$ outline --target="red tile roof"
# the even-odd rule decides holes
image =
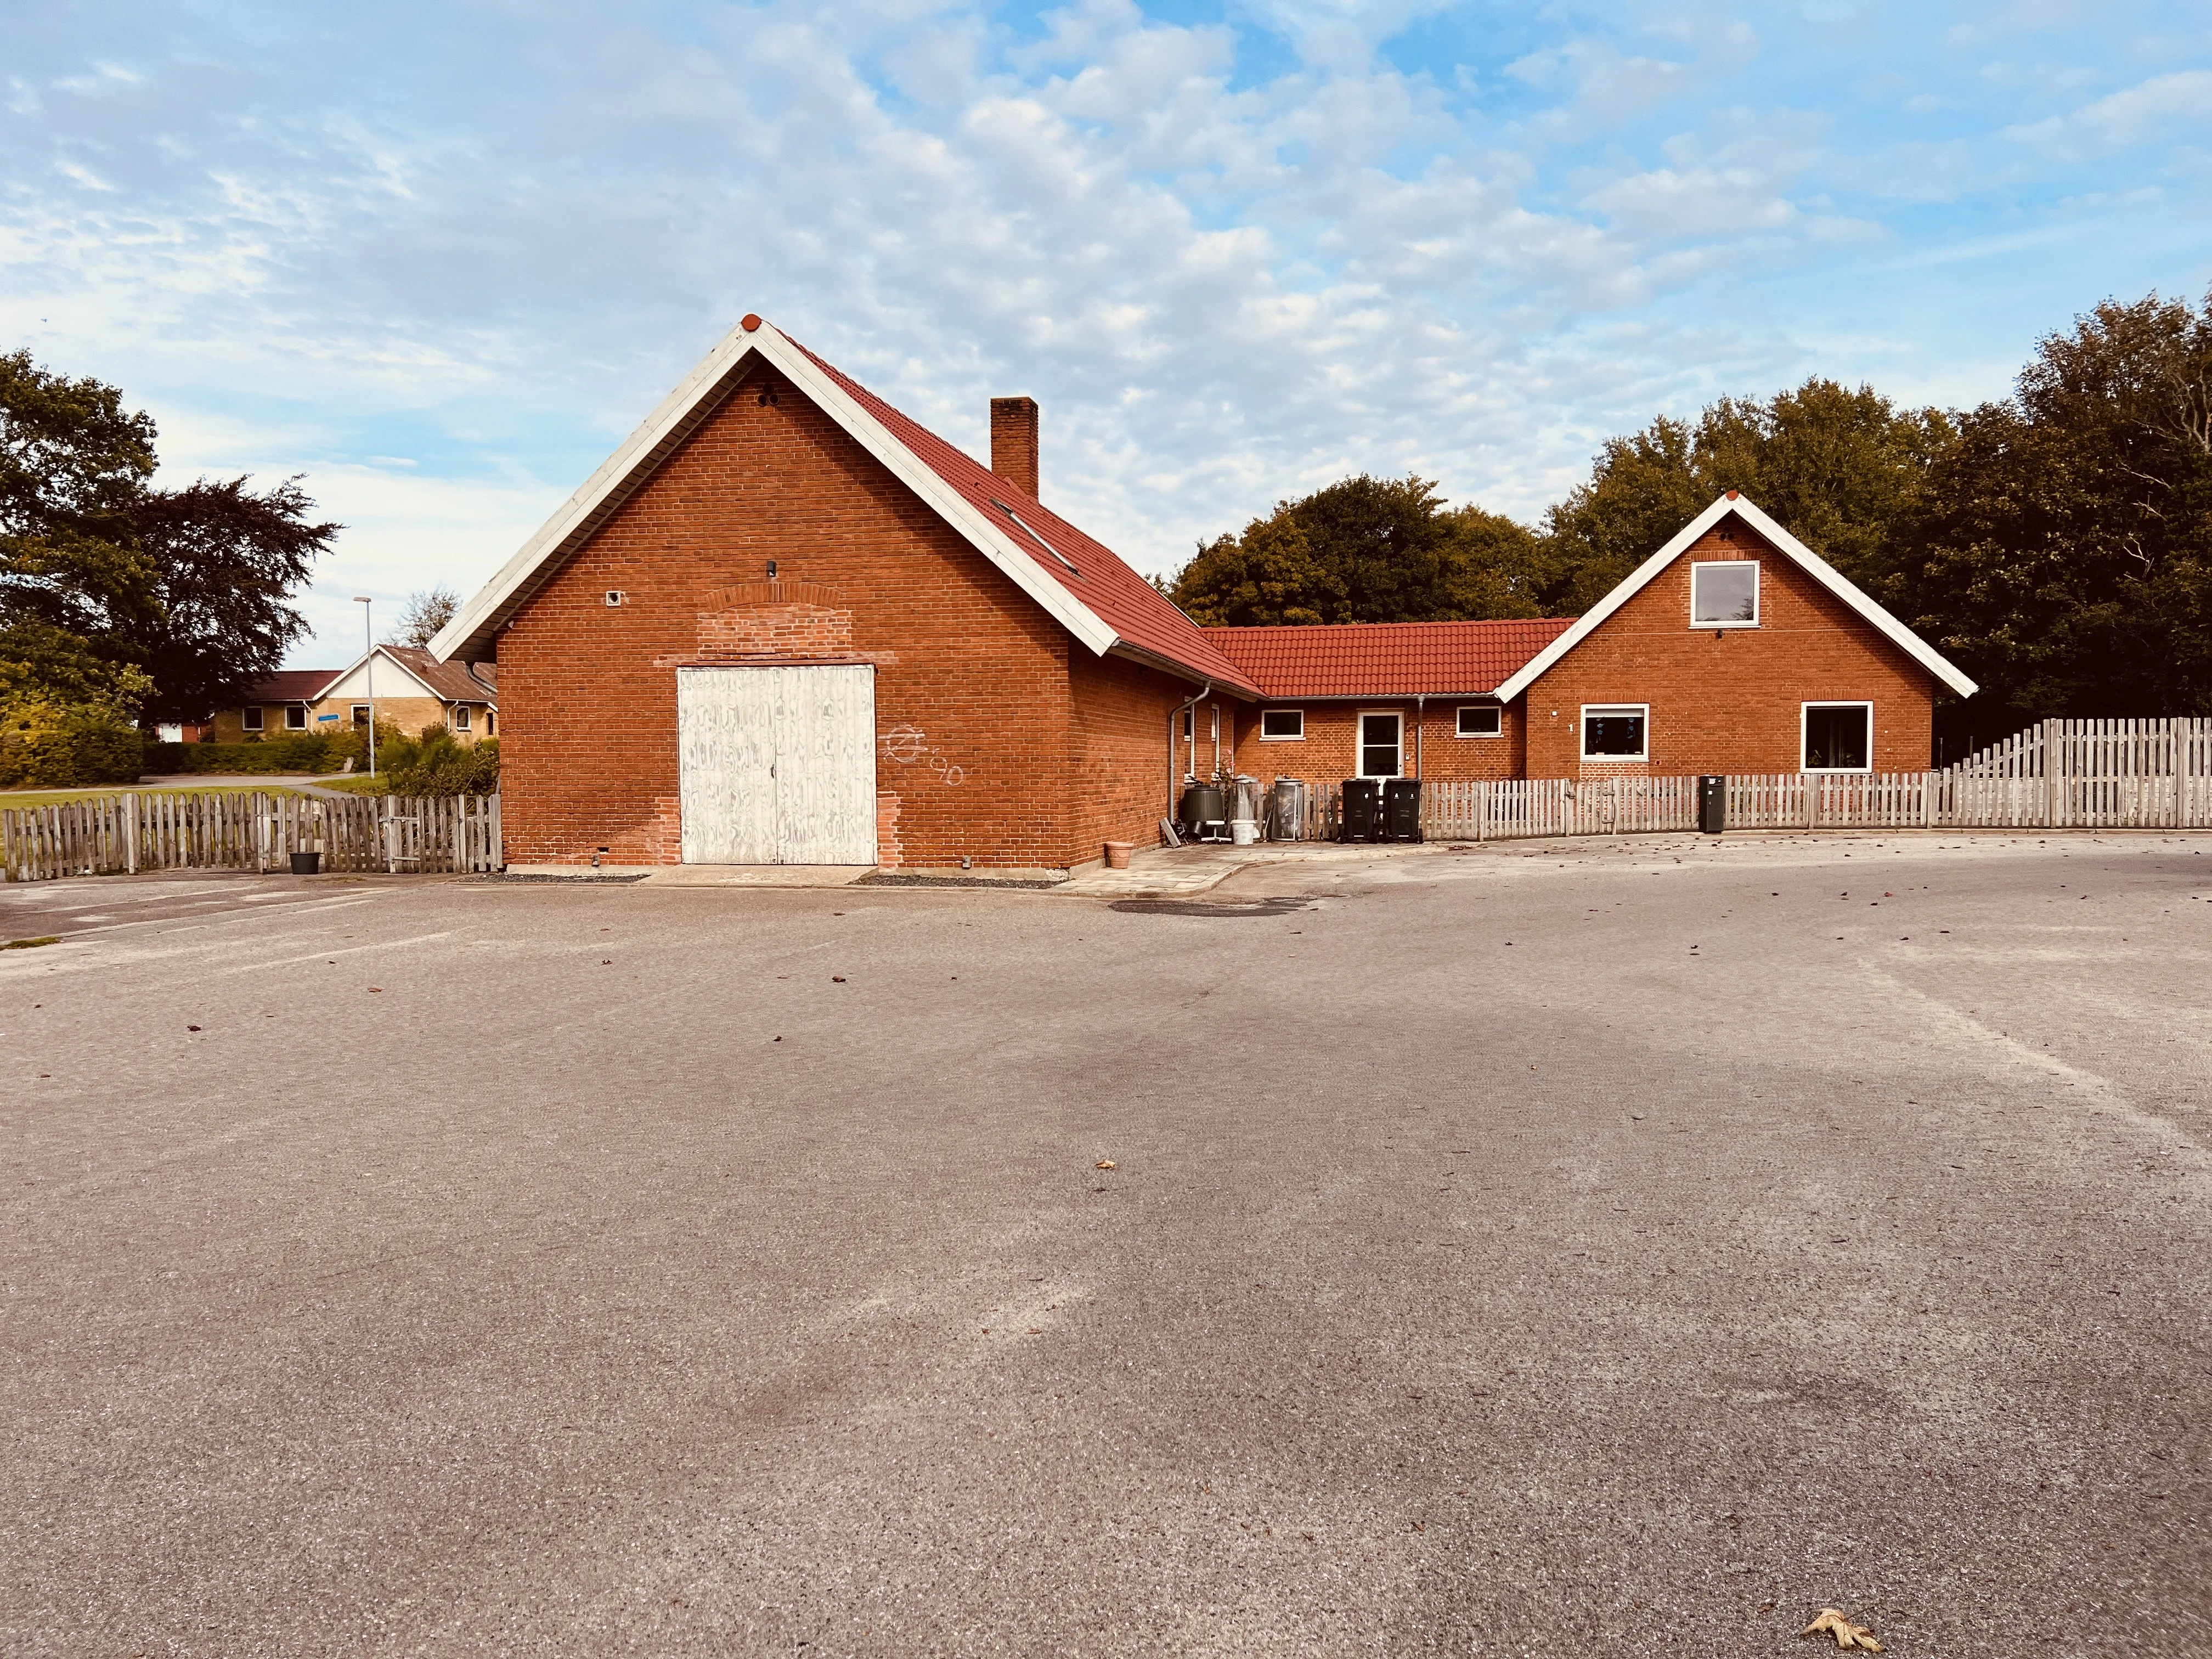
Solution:
[[[336,669],[281,671],[256,678],[247,685],[244,699],[250,703],[310,702],[318,699],[342,671]]]
[[[1157,655],[1217,684],[1258,695],[1259,688],[1212,641],[1213,630],[1202,630],[1145,579],[1104,546],[960,450],[915,422],[798,342],[791,342],[935,474],[999,526],[1037,565],[1113,629],[1127,644]],[[1047,544],[1040,547],[1021,527],[1026,526]],[[1021,521],[1011,522],[1000,503]]]
[[[1573,624],[1573,618],[1206,629],[1206,635],[1273,700],[1424,695],[1487,695]]]

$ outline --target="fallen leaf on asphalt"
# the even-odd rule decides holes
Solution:
[[[196,1032],[202,1030],[201,1026],[195,1024],[188,1024],[186,1030],[191,1032]]]
[[[832,975],[832,982],[842,983],[846,982],[846,977],[842,975]]]
[[[1099,1160],[1095,1167],[1101,1170],[1112,1170],[1117,1167],[1116,1163],[1113,1160]]]
[[[1885,1650],[1869,1628],[1853,1623],[1840,1610],[1823,1607],[1818,1617],[1801,1632],[1801,1636],[1816,1635],[1824,1632],[1832,1633],[1838,1649],[1857,1648],[1874,1652]]]

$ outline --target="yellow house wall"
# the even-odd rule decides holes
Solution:
[[[284,725],[286,704],[262,704],[264,728],[258,733],[246,730],[242,708],[219,709],[211,721],[216,742],[237,742],[260,738],[270,739],[319,731],[349,730],[354,699],[332,699],[309,705],[304,728],[290,729]],[[449,706],[430,697],[380,698],[374,702],[379,724],[395,726],[410,736],[418,735],[424,726],[434,724],[450,726]],[[487,704],[468,703],[471,729],[453,733],[457,741],[467,745],[483,736],[496,735],[496,714]],[[323,723],[318,717],[336,714],[336,721]]]

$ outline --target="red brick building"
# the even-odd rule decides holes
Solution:
[[[1207,629],[1261,690],[1262,700],[1235,714],[1234,768],[1266,779],[1423,776],[1442,780],[1723,773],[1893,772],[1928,768],[1936,688],[1971,696],[1974,684],[1753,503],[1732,494],[1716,501],[1581,619]]]
[[[501,701],[503,827],[510,865],[780,863],[1060,869],[1097,860],[1107,838],[1153,842],[1172,789],[1169,743],[1178,711],[1201,689],[1247,698],[1258,690],[1187,617],[1113,553],[1037,501],[1036,406],[1025,398],[994,402],[992,471],[940,440],[772,327],[751,316],[724,339],[433,642],[441,659],[497,660]]]
[[[1924,768],[1936,687],[1970,695],[1972,684],[1749,501],[1719,500],[1582,619],[1201,630],[1111,551],[1039,503],[1037,407],[1025,398],[994,400],[988,470],[758,319],[750,317],[713,351],[433,642],[439,659],[498,664],[507,856],[516,866],[787,863],[1060,870],[1097,860],[1106,839],[1151,842],[1187,775],[1491,777]]]

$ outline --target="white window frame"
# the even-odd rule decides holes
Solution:
[[[1801,702],[1800,744],[1801,772],[1810,775],[1867,775],[1873,772],[1875,744],[1874,703],[1870,701],[1846,699],[1824,699]],[[1867,765],[1853,768],[1831,767],[1816,769],[1806,764],[1810,710],[1817,707],[1824,709],[1856,708],[1865,711]]]
[[[1354,744],[1355,777],[1381,781],[1406,777],[1406,714],[1402,709],[1355,709]],[[1364,720],[1370,716],[1390,718],[1396,722],[1397,735],[1395,742],[1397,769],[1391,774],[1370,774],[1364,769],[1364,751],[1368,745],[1364,738]]]
[[[1305,738],[1303,708],[1269,708],[1261,710],[1260,741],[1278,743],[1285,742],[1303,742]],[[1285,714],[1294,716],[1297,722],[1297,729],[1294,733],[1282,734],[1270,734],[1266,731],[1267,721],[1271,715],[1278,716]]]
[[[1504,736],[1503,706],[1496,704],[1459,705],[1455,710],[1455,737],[1458,738],[1478,739],[1493,739]],[[1464,729],[1464,719],[1468,713],[1488,713],[1495,718],[1498,729],[1489,732],[1469,732]]]
[[[1579,757],[1583,764],[1625,764],[1648,763],[1650,758],[1651,727],[1650,704],[1617,704],[1581,705],[1576,732]],[[1587,750],[1589,721],[1594,713],[1601,717],[1633,714],[1642,718],[1644,743],[1640,753],[1592,755]]]
[[[1697,629],[1752,629],[1760,626],[1763,604],[1763,577],[1759,559],[1692,562],[1690,604],[1691,626]],[[1753,617],[1747,621],[1700,621],[1698,617],[1697,574],[1705,569],[1725,566],[1740,568],[1746,565],[1751,568],[1753,576]]]
[[[265,730],[264,712],[262,706],[245,706],[241,709],[241,729],[246,732],[262,732]]]
[[[365,702],[349,705],[349,720],[352,726],[366,728],[368,724],[372,704]]]
[[[307,709],[304,704],[293,704],[287,707],[285,712],[285,729],[289,731],[305,731],[307,727]]]
[[[470,732],[471,729],[471,718],[470,708],[465,704],[457,704],[453,708],[451,723],[452,729],[459,732]]]

